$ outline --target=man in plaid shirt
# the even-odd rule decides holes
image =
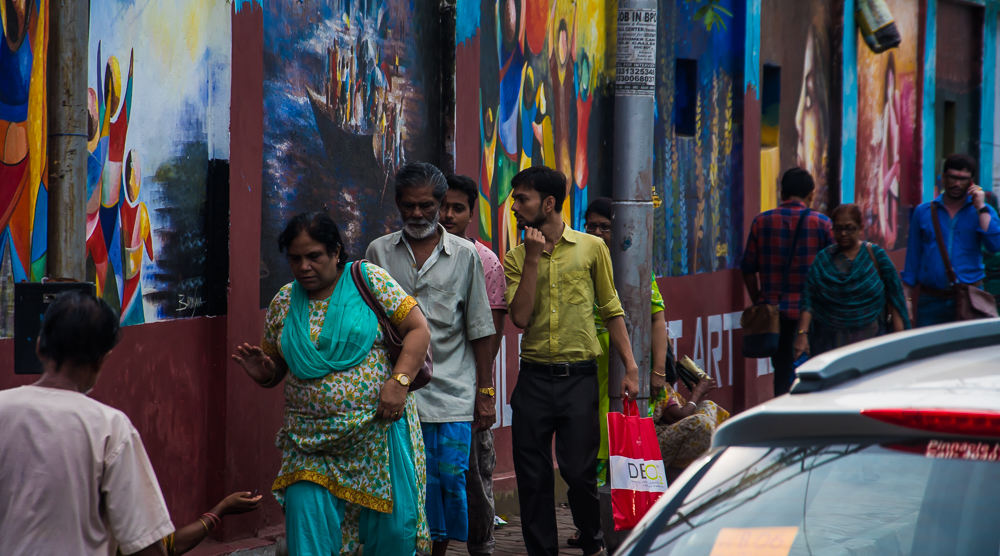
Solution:
[[[774,370],[774,395],[779,396],[789,391],[793,375],[793,349],[799,312],[801,291],[812,263],[819,251],[834,243],[831,220],[823,214],[810,210],[804,217],[808,219],[803,225],[789,271],[787,287],[782,291],[783,272],[788,260],[799,219],[813,202],[815,185],[813,177],[805,170],[797,167],[786,171],[781,180],[781,206],[760,214],[753,220],[741,266],[744,282],[751,300],[757,303],[779,305],[780,321],[780,336],[778,350],[771,359]]]

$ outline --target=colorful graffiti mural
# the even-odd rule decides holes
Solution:
[[[392,177],[397,167],[407,161],[437,162],[440,157],[439,13],[436,4],[407,2],[402,0],[339,0],[327,3],[271,2],[266,5],[264,37],[264,124],[261,303],[265,308],[279,288],[292,279],[286,263],[276,249],[275,239],[291,216],[303,211],[328,210],[341,227],[350,255],[362,253],[370,241],[392,230],[399,218],[394,202]]]
[[[0,46],[0,262],[0,336],[9,337],[13,331],[13,282],[40,280],[45,273],[47,244],[47,125],[46,78],[48,31],[48,2],[44,0],[25,0],[0,3],[0,19],[2,23]]]
[[[744,41],[739,25],[731,25],[725,30],[710,31],[690,24],[698,8],[682,0],[659,0],[659,19],[667,23],[660,25],[657,41],[657,72],[654,176],[655,238],[653,250],[654,268],[657,276],[678,276],[731,268],[738,259],[742,238],[742,124],[734,115],[742,112],[743,57]],[[674,109],[677,102],[694,104],[693,125],[680,125]],[[719,3],[734,14],[734,21],[743,21],[744,2],[727,0]]]
[[[209,314],[206,226],[211,225],[206,201],[210,188],[228,188],[228,181],[208,180],[211,158],[228,159],[228,117],[229,87],[226,69],[229,65],[231,46],[227,33],[213,30],[214,25],[228,25],[229,12],[225,6],[191,0],[180,2],[152,2],[141,8],[126,0],[107,0],[91,2],[88,150],[87,253],[89,278],[94,281],[101,296],[120,312],[123,324],[136,324],[162,319]],[[225,122],[210,123],[217,118],[225,118]]]
[[[918,160],[914,133],[916,129],[917,99],[919,4],[906,0],[886,0],[903,40],[899,48],[875,55],[858,36],[858,112],[855,202],[862,207],[866,238],[888,249],[905,247],[910,208],[914,198],[919,199]]]
[[[501,255],[518,243],[516,227],[511,214],[510,180],[520,169],[543,164],[557,169],[567,176],[567,197],[562,210],[565,221],[580,229],[592,182],[600,184],[610,193],[610,149],[606,138],[612,131],[608,116],[613,105],[613,66],[607,67],[608,33],[614,33],[607,15],[612,4],[603,0],[459,0],[457,41],[460,59],[478,47],[479,182],[480,186],[479,234],[482,241],[490,242]]]

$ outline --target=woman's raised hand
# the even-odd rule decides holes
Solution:
[[[692,397],[698,397],[699,399],[718,387],[718,386],[714,378],[706,377],[696,384],[692,393]]]
[[[253,346],[246,343],[241,346],[237,346],[238,355],[233,355],[232,359],[240,365],[247,373],[251,378],[259,384],[267,384],[273,379],[277,370],[277,364],[258,346]]]

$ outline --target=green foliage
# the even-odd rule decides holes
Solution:
[[[724,20],[724,16],[733,17],[732,13],[720,4],[721,0],[685,0],[686,2],[705,3],[695,14],[695,20],[700,20],[704,22],[707,31],[711,31],[714,25],[718,25],[723,31],[727,28]]]

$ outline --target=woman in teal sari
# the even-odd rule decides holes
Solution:
[[[797,359],[804,353],[814,356],[853,343],[885,334],[910,328],[904,292],[898,272],[884,250],[877,245],[865,242],[861,239],[864,230],[860,208],[854,204],[841,204],[831,213],[835,244],[819,252],[809,270],[801,299],[801,311],[793,355]]]
[[[429,553],[431,547],[424,505],[426,479],[423,442],[415,402],[407,386],[422,365],[430,339],[429,327],[415,302],[384,270],[367,262],[362,268],[363,284],[356,284],[346,263],[347,256],[336,224],[326,213],[306,213],[295,217],[278,238],[279,249],[286,254],[295,280],[281,289],[267,310],[264,338],[260,348],[244,344],[233,357],[260,386],[270,389],[285,380],[285,418],[275,443],[282,451],[282,466],[272,490],[285,511],[290,556],[322,556],[363,553],[367,556],[413,556],[418,548]],[[359,292],[368,286],[403,338],[403,350],[393,369],[384,341],[385,332]]]

